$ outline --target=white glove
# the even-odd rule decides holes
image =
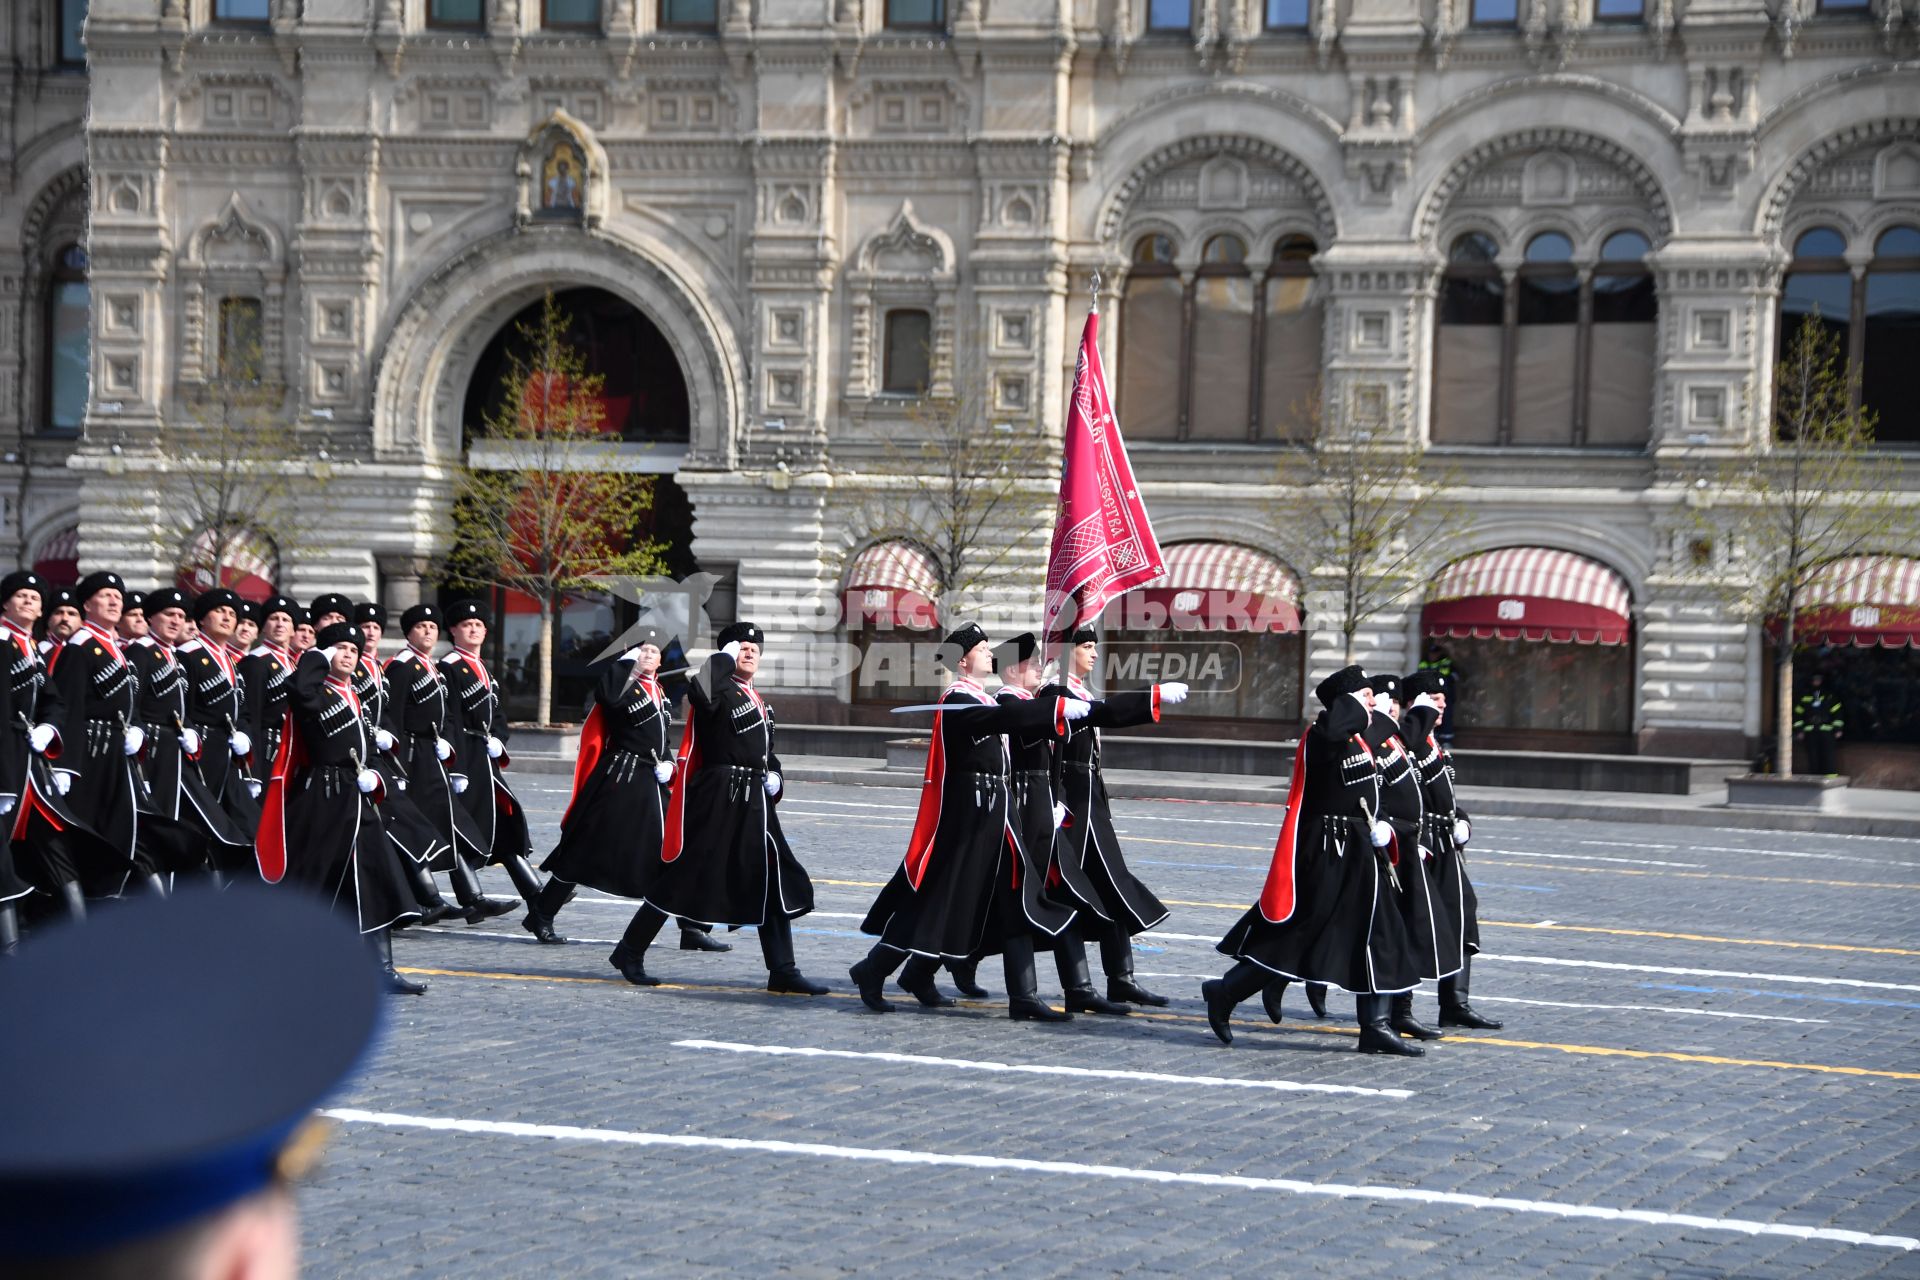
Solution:
[[[670,761],[658,761],[654,767],[654,774],[658,783],[663,785],[669,783],[673,777],[674,763]]]
[[[56,735],[55,728],[51,724],[42,723],[33,726],[30,730],[28,736],[28,745],[35,754],[43,754],[52,743]]]
[[[244,757],[251,753],[251,739],[244,731],[234,730],[231,736],[230,742],[232,753],[237,757]]]
[[[382,752],[392,753],[396,744],[396,739],[391,732],[383,728],[376,728],[373,735],[375,748]]]
[[[1068,809],[1063,803],[1055,802],[1052,808],[1053,825],[1056,830],[1062,826],[1068,814]]]
[[[453,793],[457,795],[464,794],[470,782],[465,774],[450,774],[449,778]]]
[[[250,796],[257,801],[261,796],[263,791],[263,783],[256,779],[249,778],[244,781]]]
[[[372,795],[378,787],[380,782],[379,774],[370,769],[363,768],[357,773],[356,784],[360,792],[365,795]]]
[[[496,737],[489,735],[486,739],[489,758],[498,759],[504,754],[504,744]]]
[[[721,647],[720,652],[724,654],[737,663],[741,647],[739,641],[733,641]]]
[[[775,797],[780,794],[782,787],[781,775],[777,772],[770,772],[766,775],[765,784],[766,794],[770,797]]]
[[[1384,848],[1391,842],[1393,831],[1391,825],[1384,820],[1375,820],[1372,825],[1370,837],[1374,848]]]
[[[1470,825],[1467,819],[1462,818],[1454,820],[1453,829],[1453,834],[1456,844],[1463,846],[1469,842],[1470,834]]]
[[[1422,861],[1428,861],[1433,859],[1434,855],[1432,851],[1423,844],[1418,846],[1419,855]]]
[[[408,781],[403,778],[396,778],[394,781],[397,791],[404,792],[408,789]]]
[[[1434,702],[1430,694],[1422,693],[1413,700],[1411,706],[1415,708],[1429,708],[1440,712],[1438,704]]]
[[[188,756],[197,756],[201,749],[201,739],[197,730],[190,728],[182,728],[179,737],[181,748]]]
[[[4,816],[13,812],[17,802],[17,795],[11,794],[0,794],[0,816]]]
[[[125,731],[123,741],[124,751],[127,756],[133,756],[138,755],[144,745],[145,733],[143,729],[138,726],[129,726]]]
[[[1189,694],[1189,685],[1183,682],[1168,682],[1158,685],[1161,701],[1166,704],[1177,705],[1185,701]]]
[[[1062,708],[1064,717],[1068,722],[1077,721],[1085,718],[1090,714],[1091,703],[1084,700],[1072,698],[1064,698]]]
[[[71,771],[63,770],[55,770],[52,775],[52,780],[55,792],[61,796],[67,795],[71,790],[73,775]]]
[[[443,762],[449,760],[453,754],[452,744],[444,738],[436,737],[435,744],[436,757]]]

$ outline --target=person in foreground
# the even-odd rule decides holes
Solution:
[[[47,932],[15,962],[0,969],[0,1024],[9,1029],[0,1063],[0,1274],[12,1279],[285,1280],[299,1273],[297,1216],[290,1187],[314,1162],[324,1133],[313,1109],[346,1081],[368,1054],[382,1011],[379,977],[350,926],[305,893],[190,883],[168,898],[143,895]]]

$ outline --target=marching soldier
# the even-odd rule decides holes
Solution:
[[[373,728],[351,684],[360,658],[360,634],[349,622],[335,622],[326,629],[317,648],[326,661],[299,666],[289,692],[288,721],[263,804],[258,853],[263,878],[274,884],[286,877],[317,892],[353,919],[359,932],[372,942],[388,991],[398,994],[422,994],[426,986],[400,976],[393,967],[390,929],[419,915],[385,833],[379,806],[384,797],[381,775],[366,764],[373,754]]]
[[[316,633],[338,622],[350,621],[355,606],[348,597],[339,593],[325,593],[316,597],[307,611],[307,615]]]
[[[1809,689],[1798,697],[1794,722],[1795,735],[1805,742],[1808,768],[1811,774],[1830,776],[1837,774],[1837,745],[1844,733],[1844,710],[1838,697],[1824,687],[1824,673],[1815,670],[1810,676]]]
[[[1084,719],[1090,708],[1085,701],[1060,697],[995,699],[980,684],[993,667],[987,634],[970,622],[950,634],[941,646],[940,659],[955,670],[935,717],[918,813],[905,857],[877,898],[859,928],[881,940],[849,970],[864,1004],[876,1013],[892,1011],[882,992],[886,977],[905,960],[898,985],[928,1008],[953,1005],[933,982],[940,963],[1002,951],[1012,1019],[1062,1022],[1072,1017],[1040,1002],[1034,970],[1034,930],[1057,934],[1071,919],[1070,913],[1040,902],[1027,870],[1010,805],[1010,757],[1005,734],[1043,730],[1064,736],[1068,719]],[[1030,888],[1039,919],[1026,912]]]
[[[137,591],[130,591],[126,595],[120,620],[117,626],[117,633],[124,645],[135,644],[145,639],[149,633],[149,626],[145,614],[145,595]]]
[[[456,601],[448,610],[448,629],[455,648],[440,661],[449,696],[449,736],[455,752],[449,768],[468,780],[461,797],[481,836],[482,865],[492,862],[504,866],[522,899],[533,904],[544,887],[527,860],[532,847],[525,812],[503,777],[509,762],[504,741],[509,732],[503,697],[480,655],[488,629],[488,610],[479,599]]]
[[[440,836],[431,870],[447,870],[467,924],[502,915],[520,905],[518,900],[484,896],[474,867],[485,860],[487,845],[469,810],[456,794],[449,766],[455,748],[446,736],[450,714],[447,681],[431,652],[439,641],[441,612],[434,604],[422,603],[406,609],[400,619],[406,645],[386,665],[387,692],[384,726],[397,738],[395,759],[408,778],[408,795]]]
[[[19,819],[19,806],[28,793],[28,769],[36,754],[29,749],[29,738],[38,722],[39,692],[46,676],[31,635],[48,588],[38,574],[22,569],[0,579],[0,647],[7,660],[4,678],[0,678],[0,814],[11,828]],[[18,905],[32,893],[34,887],[19,874],[10,841],[0,841],[0,955],[12,954],[19,941]]]
[[[1169,998],[1147,990],[1135,980],[1131,936],[1158,926],[1168,915],[1166,907],[1128,869],[1113,824],[1100,764],[1100,732],[1158,721],[1162,704],[1173,705],[1185,700],[1189,686],[1175,681],[1147,689],[1100,698],[1083,682],[1093,670],[1098,657],[1097,633],[1082,626],[1069,635],[1061,677],[1041,690],[1038,697],[1068,697],[1092,703],[1092,713],[1069,728],[1066,740],[1058,748],[1059,785],[1055,796],[1068,809],[1053,847],[1061,897],[1081,911],[1072,933],[1061,936],[1055,950],[1063,985],[1076,985],[1087,971],[1084,938],[1097,936],[1107,983],[1108,1002],[1166,1006]]]
[[[441,895],[430,868],[452,850],[450,844],[414,801],[401,755],[401,742],[387,725],[388,681],[378,652],[389,616],[384,606],[377,603],[354,605],[351,620],[361,636],[360,658],[351,687],[366,709],[368,723],[373,725],[374,755],[371,765],[383,776],[385,798],[382,811],[388,837],[400,855],[400,864],[421,910],[417,924],[430,925],[461,912]]]
[[[259,760],[271,762],[276,756],[297,657],[291,649],[295,627],[306,620],[306,612],[286,596],[275,596],[259,605],[260,621],[259,641],[237,665],[238,680],[244,696],[239,725],[259,751]]]
[[[252,776],[249,766],[254,750],[250,736],[238,726],[244,703],[232,643],[238,629],[240,599],[230,589],[218,588],[197,595],[191,609],[200,634],[181,645],[177,654],[188,672],[188,718],[202,739],[198,767],[210,793],[242,832],[254,832],[259,822],[258,792],[265,782]],[[262,776],[272,761],[261,761]]]
[[[72,589],[64,587],[52,588],[45,612],[45,638],[37,645],[43,659],[50,659],[51,654],[81,628],[83,620],[78,601]]]
[[[1402,717],[1403,739],[1412,745],[1425,795],[1426,821],[1423,843],[1434,854],[1430,865],[1443,916],[1452,926],[1443,955],[1457,966],[1457,972],[1439,981],[1440,1026],[1498,1031],[1504,1022],[1482,1016],[1468,1003],[1471,956],[1480,950],[1477,922],[1477,897],[1464,865],[1464,849],[1472,834],[1468,814],[1459,807],[1455,785],[1456,773],[1449,750],[1439,742],[1436,727],[1445,710],[1447,696],[1438,677],[1422,669],[1402,681],[1402,692],[1410,701]]]
[[[1358,995],[1361,1052],[1420,1056],[1425,1050],[1405,1042],[1388,1025],[1387,996],[1412,989],[1419,975],[1412,944],[1386,875],[1384,851],[1394,838],[1393,826],[1379,818],[1379,773],[1364,736],[1371,718],[1372,692],[1362,668],[1350,666],[1325,679],[1314,691],[1325,708],[1299,742],[1281,831],[1261,897],[1216,947],[1237,961],[1224,976],[1201,985],[1210,1026],[1223,1044],[1232,1044],[1230,1020],[1234,1008],[1276,976],[1338,985]]]
[[[794,959],[790,921],[813,910],[813,885],[785,838],[775,807],[783,789],[772,710],[753,686],[765,637],[757,626],[738,621],[719,633],[720,650],[709,658],[703,678],[689,685],[690,716],[678,750],[658,865],[648,873],[645,898],[609,959],[628,981],[645,987],[659,984],[645,969],[645,953],[670,915],[712,925],[757,926],[771,993],[821,995],[829,989],[803,976]]]
[[[258,639],[262,619],[259,603],[241,598],[230,592],[235,600],[236,619],[233,631],[226,641],[228,650],[235,663],[250,653]]]

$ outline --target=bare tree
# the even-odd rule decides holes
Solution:
[[[976,603],[988,592],[1023,581],[1029,565],[1020,548],[1045,526],[1054,496],[1046,481],[1058,447],[1042,433],[990,421],[977,399],[964,392],[956,397],[923,398],[910,405],[906,430],[883,441],[880,454],[856,471],[842,471],[856,504],[862,529],[875,540],[898,540],[912,545],[926,556],[943,622],[966,601]]]
[[[1777,704],[1774,751],[1776,773],[1791,776],[1794,708],[1793,660],[1800,640],[1797,625],[1816,575],[1826,592],[1843,596],[1861,582],[1832,580],[1846,558],[1891,546],[1910,547],[1920,535],[1912,508],[1902,506],[1890,488],[1891,471],[1873,451],[1875,414],[1857,403],[1858,371],[1848,368],[1839,339],[1813,315],[1792,334],[1774,375],[1774,439],[1753,439],[1695,478],[1693,513],[1708,541],[1723,538],[1735,556],[1731,575],[1716,579],[1734,613],[1746,620],[1780,627],[1775,657]]]
[[[655,574],[663,570],[662,543],[635,539],[636,524],[653,505],[653,476],[619,470],[618,441],[604,434],[603,376],[589,372],[585,356],[566,340],[571,320],[549,291],[538,315],[519,326],[521,345],[509,346],[498,406],[483,417],[481,440],[492,446],[481,466],[470,460],[459,475],[454,508],[455,544],[448,566],[457,576],[473,582],[498,584],[532,597],[540,606],[538,721],[544,725],[552,719],[554,618],[567,592],[592,587],[595,576]]]
[[[1385,431],[1384,425],[1328,428],[1318,392],[1292,410],[1303,448],[1286,456],[1280,466],[1279,493],[1270,513],[1273,534],[1285,557],[1302,572],[1335,585],[1335,613],[1319,623],[1342,634],[1345,662],[1355,661],[1354,637],[1373,618],[1419,595],[1439,547],[1462,536],[1471,525],[1466,506],[1450,494],[1455,487],[1449,476],[1433,474],[1418,446]]]

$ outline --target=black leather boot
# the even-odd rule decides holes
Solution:
[[[1439,990],[1440,1006],[1439,1022],[1442,1027],[1456,1027],[1480,1030],[1497,1030],[1503,1027],[1503,1021],[1491,1019],[1477,1013],[1468,1002],[1470,979],[1470,959],[1467,959],[1458,974],[1441,981]]]
[[[528,909],[522,924],[541,943],[547,945],[565,944],[568,940],[553,928],[555,916],[575,895],[578,886],[550,875],[548,880],[528,902]]]
[[[1237,1005],[1266,985],[1271,973],[1250,961],[1240,960],[1220,978],[1203,982],[1201,992],[1205,1002],[1209,1024],[1217,1038],[1225,1045],[1231,1046],[1233,1038],[1229,1020]]]
[[[827,994],[830,989],[805,977],[795,962],[790,921],[782,916],[775,916],[760,925],[758,931],[763,957],[768,970],[767,990],[773,993],[815,996]]]
[[[1009,938],[1003,948],[1003,969],[1009,993],[1009,1017],[1014,1020],[1050,1022],[1063,1022],[1072,1020],[1072,1013],[1059,1011],[1042,1001],[1038,994],[1034,955],[1031,939],[1022,935]]]
[[[1283,1022],[1283,995],[1290,981],[1285,978],[1279,978],[1267,983],[1262,989],[1261,993],[1263,1008],[1272,1023],[1277,1024]]]
[[[422,995],[428,990],[427,984],[410,980],[396,971],[392,955],[390,929],[382,928],[370,935],[386,990],[391,994]]]
[[[679,949],[685,951],[696,951],[716,953],[731,952],[732,945],[714,938],[710,927],[683,919],[679,920],[680,932]]]
[[[1116,921],[1100,941],[1101,958],[1107,977],[1107,997],[1111,1000],[1157,1007],[1169,1005],[1169,998],[1152,992],[1139,985],[1134,978],[1134,960],[1130,937]]]
[[[1416,1057],[1424,1055],[1424,1049],[1416,1044],[1409,1044],[1400,1038],[1389,1025],[1388,1016],[1389,997],[1379,994],[1356,995],[1356,1012],[1360,1022],[1360,1034],[1357,1048],[1361,1053],[1394,1055]]]
[[[882,943],[876,943],[867,955],[850,967],[849,973],[856,986],[863,1004],[872,1011],[878,1013],[893,1012],[894,1006],[884,998],[884,983],[891,971],[900,964],[906,953]]]
[[[69,880],[60,883],[60,894],[64,908],[69,918],[75,921],[80,921],[86,918],[87,912],[83,890],[77,881]]]
[[[1063,953],[1057,962],[1061,972],[1065,1003],[1070,1013],[1094,1013],[1122,1016],[1130,1014],[1131,1008],[1127,1004],[1101,997],[1094,987],[1083,947],[1075,947],[1070,956]]]
[[[972,960],[947,962],[946,967],[959,993],[968,999],[979,1000],[989,998],[991,993],[977,982],[977,962]]]
[[[409,924],[422,926],[435,924],[455,914],[460,914],[459,909],[445,899],[428,868],[402,853],[399,860],[405,872],[412,892],[421,911],[420,919]]]
[[[913,996],[921,1006],[929,1008],[952,1007],[956,1002],[939,991],[934,979],[939,967],[939,961],[915,954],[906,963],[896,984],[902,990]]]
[[[618,970],[629,983],[642,986],[659,986],[661,981],[647,973],[644,963],[645,954],[668,917],[649,904],[643,903],[629,922],[621,940],[609,956],[609,963]]]
[[[1326,1002],[1328,989],[1327,984],[1311,983],[1305,983],[1304,986],[1309,1004],[1316,1018],[1323,1019],[1328,1018]]]
[[[1391,996],[1388,1024],[1397,1034],[1417,1040],[1433,1040],[1443,1038],[1443,1033],[1418,1021],[1413,1014],[1413,998],[1411,992]]]
[[[462,908],[466,922],[472,924],[508,913],[521,905],[519,899],[503,899],[486,897],[482,892],[477,872],[457,851],[453,855],[450,877],[457,900]]]
[[[0,956],[12,955],[16,952],[20,939],[17,912],[12,903],[0,903]]]
[[[526,911],[521,924],[541,943],[547,945],[563,945],[567,940],[553,930],[552,917],[540,909],[545,886],[523,855],[511,855],[503,860],[502,865],[526,905]]]

